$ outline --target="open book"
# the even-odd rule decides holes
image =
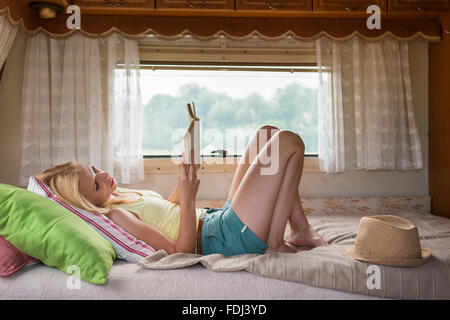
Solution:
[[[189,123],[190,121],[189,127],[184,137],[184,146],[185,148],[183,161],[187,164],[189,163],[200,164],[200,124],[199,119],[196,115],[195,105],[193,101],[192,106],[188,102],[187,107],[189,118]],[[191,159],[191,151],[194,150],[194,159]]]

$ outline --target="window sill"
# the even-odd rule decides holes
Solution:
[[[203,157],[201,166],[198,172],[201,173],[234,173],[238,165],[240,158],[235,158],[231,157],[227,158],[215,157]],[[146,174],[164,173],[178,173],[178,165],[180,162],[180,158],[157,158],[155,159],[144,159],[144,169]],[[320,172],[319,165],[319,158],[304,158],[304,167],[303,172]]]

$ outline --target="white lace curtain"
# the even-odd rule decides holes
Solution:
[[[109,137],[109,145],[114,149],[108,151],[112,154],[114,161],[114,175],[120,182],[128,184],[145,180],[143,158],[143,106],[141,97],[140,74],[140,63],[138,45],[137,41],[124,38],[115,35],[111,35],[106,41],[107,53],[108,86],[107,87],[110,122],[109,123],[110,132]]]
[[[58,164],[72,160],[91,164],[108,171],[122,183],[132,183],[144,180],[142,153],[139,148],[142,144],[141,129],[138,122],[130,122],[123,126],[123,121],[132,120],[140,106],[140,85],[138,64],[125,64],[123,68],[126,72],[122,78],[126,86],[119,86],[114,90],[116,62],[120,57],[118,53],[128,50],[129,57],[137,57],[137,46],[134,41],[121,38],[113,35],[105,41],[89,38],[77,33],[64,40],[51,39],[40,33],[28,39],[26,52],[23,91],[23,125],[24,133],[22,153],[21,182],[26,184],[28,177]],[[115,93],[109,97],[105,92]],[[131,161],[139,156],[140,161]]]
[[[343,109],[341,75],[341,57],[338,43],[330,41],[326,38],[317,39],[316,46],[316,52],[319,76],[318,97],[318,149],[320,170],[328,172],[338,172],[345,170],[345,149],[344,138]]]
[[[340,172],[346,170],[370,170],[381,169],[410,170],[423,168],[421,145],[413,108],[409,67],[408,43],[389,37],[373,42],[366,41],[358,37],[342,42],[333,41],[327,38],[320,38],[316,43],[319,71],[319,154],[321,171],[330,172]]]
[[[23,87],[22,110],[22,122],[23,130],[22,151],[21,172],[20,181],[21,185],[26,185],[29,177],[42,171],[50,167],[52,163],[51,146],[50,100],[49,73],[49,57],[46,36],[39,34],[28,39],[25,59]]]
[[[10,24],[8,20],[7,14],[2,14],[0,17],[0,71],[4,64],[13,43],[17,32],[17,27]]]

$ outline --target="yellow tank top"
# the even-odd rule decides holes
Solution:
[[[167,200],[155,191],[147,190],[139,190],[123,188],[117,188],[115,191],[119,193],[127,193],[131,192],[140,195],[140,199],[132,203],[124,204],[114,204],[110,207],[117,207],[125,209],[134,213],[139,216],[140,220],[153,226],[162,232],[171,240],[175,241],[178,237],[180,222],[180,206]],[[196,208],[196,217],[197,229],[198,227],[199,219],[202,209],[200,208]]]

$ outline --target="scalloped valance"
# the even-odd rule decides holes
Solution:
[[[106,36],[113,32],[118,32],[127,37],[140,37],[150,34],[155,34],[162,38],[178,38],[188,34],[200,39],[209,39],[224,35],[233,39],[244,39],[256,35],[268,39],[279,39],[288,35],[304,40],[313,40],[325,35],[335,40],[345,40],[354,36],[358,35],[368,40],[377,40],[385,36],[389,35],[401,40],[407,40],[419,36],[429,41],[441,41],[441,27],[438,19],[400,19],[386,18],[382,19],[382,30],[369,30],[366,26],[366,19],[360,18],[323,18],[271,17],[193,16],[174,16],[148,15],[144,16],[108,15],[82,15],[81,32],[90,37]],[[67,29],[66,22],[68,15],[62,13],[58,18],[47,20],[41,19],[30,11],[21,0],[0,0],[0,13],[8,14],[10,22],[15,25],[21,25],[27,34],[33,34],[42,31],[53,37],[66,37],[77,31]]]

